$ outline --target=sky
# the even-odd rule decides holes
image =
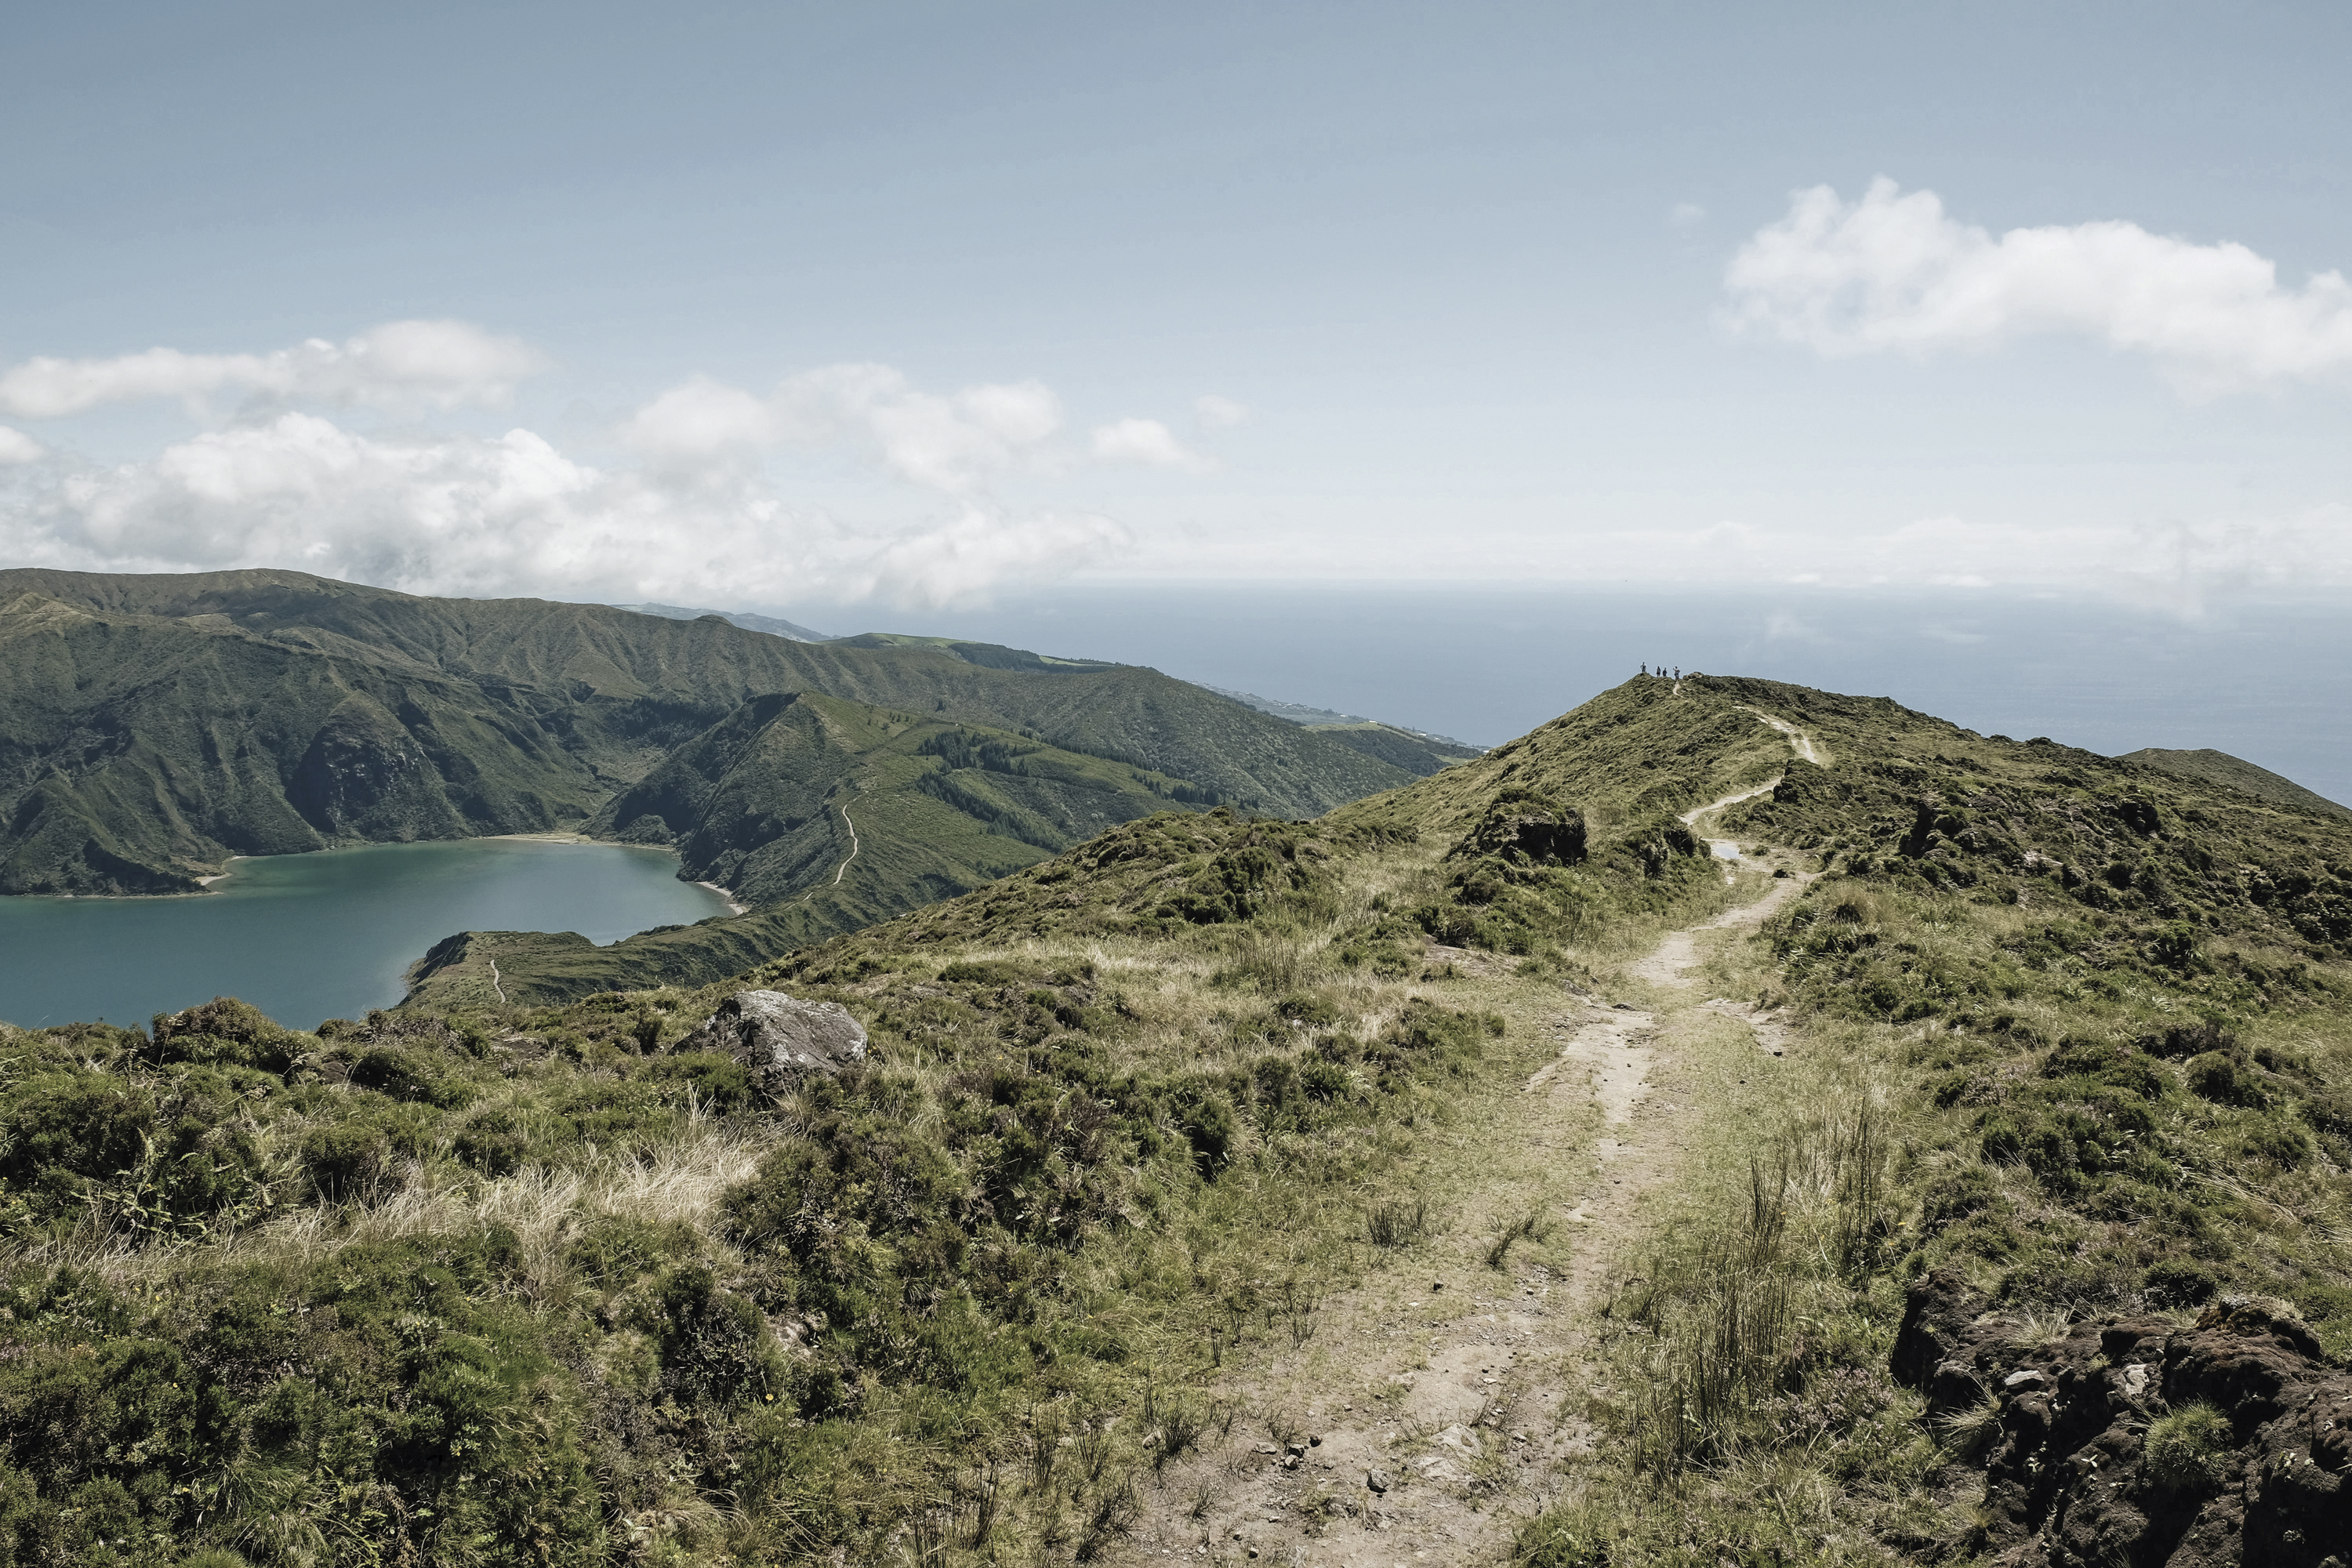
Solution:
[[[1090,5],[124,4],[100,0],[12,15],[0,93],[0,563],[128,571],[283,565],[422,593],[677,603],[904,626],[1119,586],[1690,594],[1711,604],[1828,593],[1882,608],[1916,592],[1978,596],[1989,606],[2091,601],[2183,629],[2352,599],[2352,10],[2313,5]]]

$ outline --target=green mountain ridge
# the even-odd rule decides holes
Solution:
[[[834,640],[830,634],[819,632],[785,619],[744,612],[732,612],[646,603],[617,605],[614,607],[674,620],[694,620],[713,615],[740,628],[782,637],[794,641],[819,643]]]
[[[1754,679],[1630,680],[1487,755],[1301,824],[1213,810],[1131,819],[971,891],[690,987],[648,986],[533,1007],[479,994],[297,1034],[226,1000],[131,1029],[0,1030],[0,1531],[19,1561],[235,1563],[1044,1562],[1337,1555],[1350,1544],[1514,1565],[2116,1562],[2318,1564],[2343,1537],[2342,1446],[2327,1415],[2352,1394],[2352,824],[2126,759],[1978,735],[1895,703]],[[706,727],[648,799],[698,827],[769,786],[742,759],[838,731],[834,778],[915,783],[982,765],[917,710],[800,700]],[[867,1032],[866,1060],[769,1097],[699,1026],[745,985],[841,1007]],[[1629,1068],[1645,1079],[1636,1115],[1603,1084]]]
[[[2273,802],[2336,816],[2352,816],[2352,809],[2316,794],[2287,778],[2228,753],[2212,749],[2170,750],[2150,747],[2120,755],[2119,761],[2137,763],[2169,773],[2233,788]]]
[[[988,664],[925,646],[798,643],[709,619],[679,622],[594,605],[427,599],[274,570],[131,577],[20,569],[0,579],[0,892],[187,892],[232,855],[292,853],[357,841],[575,828],[680,745],[756,698],[797,690],[976,724],[1181,781],[1252,812],[1303,817],[1413,775],[1146,668],[1009,658]]]

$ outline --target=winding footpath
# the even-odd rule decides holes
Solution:
[[[849,856],[843,861],[833,880],[833,886],[839,886],[848,867],[857,857],[860,847],[858,837],[854,824],[845,806],[838,806],[851,837],[851,850]]]
[[[1612,1394],[1598,1336],[1603,1308],[1655,1222],[1654,1199],[1680,1178],[1701,1128],[1776,1059],[1802,1047],[1793,1032],[1749,1004],[1706,994],[1693,973],[1717,947],[1752,933],[1811,879],[1795,871],[1763,882],[1759,898],[1664,938],[1622,973],[1623,1000],[1570,991],[1565,1004],[1497,987],[1514,1028],[1538,1028],[1558,1048],[1481,1126],[1427,1133],[1433,1239],[1376,1266],[1363,1282],[1320,1303],[1313,1333],[1295,1348],[1277,1339],[1249,1365],[1234,1359],[1212,1396],[1240,1410],[1228,1430],[1142,1490],[1143,1517],[1116,1560],[1402,1568],[1506,1562],[1518,1522],[1558,1500],[1600,1437],[1583,1417],[1590,1399]],[[1492,1263],[1497,1238],[1530,1217],[1552,1240],[1538,1248]],[[1433,949],[1430,959],[1507,984],[1509,964],[1458,950]],[[1692,825],[1771,785],[1699,806],[1683,819]],[[1811,740],[1774,721],[1809,760]]]

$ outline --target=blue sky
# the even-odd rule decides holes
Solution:
[[[925,610],[1055,584],[1214,579],[2074,591],[2191,617],[2250,597],[2352,590],[2352,297],[2347,11],[2307,5],[98,5],[15,16],[0,74],[0,560],[145,571],[277,563],[427,592]]]

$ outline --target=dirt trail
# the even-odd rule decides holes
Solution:
[[[1229,1430],[1142,1492],[1144,1515],[1119,1560],[1355,1565],[1369,1568],[1500,1562],[1518,1522],[1558,1494],[1569,1462],[1594,1443],[1580,1412],[1601,1375],[1592,1332],[1609,1279],[1648,1228],[1643,1199],[1675,1178],[1690,1140],[1694,1097],[1727,1031],[1742,1031],[1776,1056],[1788,1043],[1779,1028],[1740,1002],[1701,998],[1690,973],[1710,944],[1754,929],[1805,880],[1775,879],[1758,900],[1665,938],[1628,971],[1623,988],[1643,1005],[1575,995],[1538,1022],[1559,1049],[1488,1124],[1452,1133],[1457,1191],[1441,1179],[1431,1207],[1445,1209],[1433,1241],[1377,1269],[1362,1286],[1323,1302],[1315,1334],[1296,1351],[1285,1345],[1214,1392],[1243,1410]],[[1496,1237],[1530,1215],[1554,1232],[1546,1257],[1568,1256],[1564,1273],[1507,1257],[1500,1268],[1487,1262]]]
[[[857,834],[845,805],[838,807],[849,830],[852,843],[850,854],[837,869],[832,885],[840,885],[848,866],[856,858],[860,847]]]
[[[1769,794],[1782,782],[1777,774],[1772,780],[1753,788],[1730,794],[1681,814],[1679,819],[1684,825],[1696,828],[1702,818],[1732,805]],[[1717,859],[1736,862],[1742,858],[1736,840],[1706,837],[1711,855]],[[1725,874],[1726,882],[1735,880],[1727,869]]]
[[[1764,723],[1787,737],[1797,756],[1817,765],[1826,765],[1814,741],[1811,737],[1790,723],[1755,708],[1743,706],[1742,710],[1748,711]]]
[[[1753,900],[1665,937],[1625,971],[1623,983],[1645,1005],[1578,994],[1537,1023],[1559,1048],[1490,1124],[1454,1136],[1440,1192],[1467,1183],[1433,1241],[1376,1269],[1364,1284],[1322,1303],[1313,1336],[1244,1370],[1236,1366],[1215,1394],[1243,1414],[1144,1493],[1141,1517],[1122,1560],[1355,1565],[1360,1568],[1501,1562],[1520,1520],[1545,1508],[1596,1439],[1581,1414],[1588,1394],[1606,1392],[1593,1330],[1607,1285],[1649,1227],[1643,1200],[1675,1179],[1691,1142],[1696,1097],[1746,1048],[1780,1058],[1793,1044],[1790,1031],[1749,1002],[1696,995],[1693,971],[1711,946],[1751,931],[1812,879],[1781,870]],[[1568,1228],[1565,1271],[1496,1257],[1496,1240],[1524,1221]],[[1696,829],[1709,815],[1769,792],[1779,780],[1695,807],[1681,819]],[[1793,726],[1750,708],[1807,762],[1822,762],[1814,742]],[[1732,884],[1743,858],[1733,841],[1708,840]]]

